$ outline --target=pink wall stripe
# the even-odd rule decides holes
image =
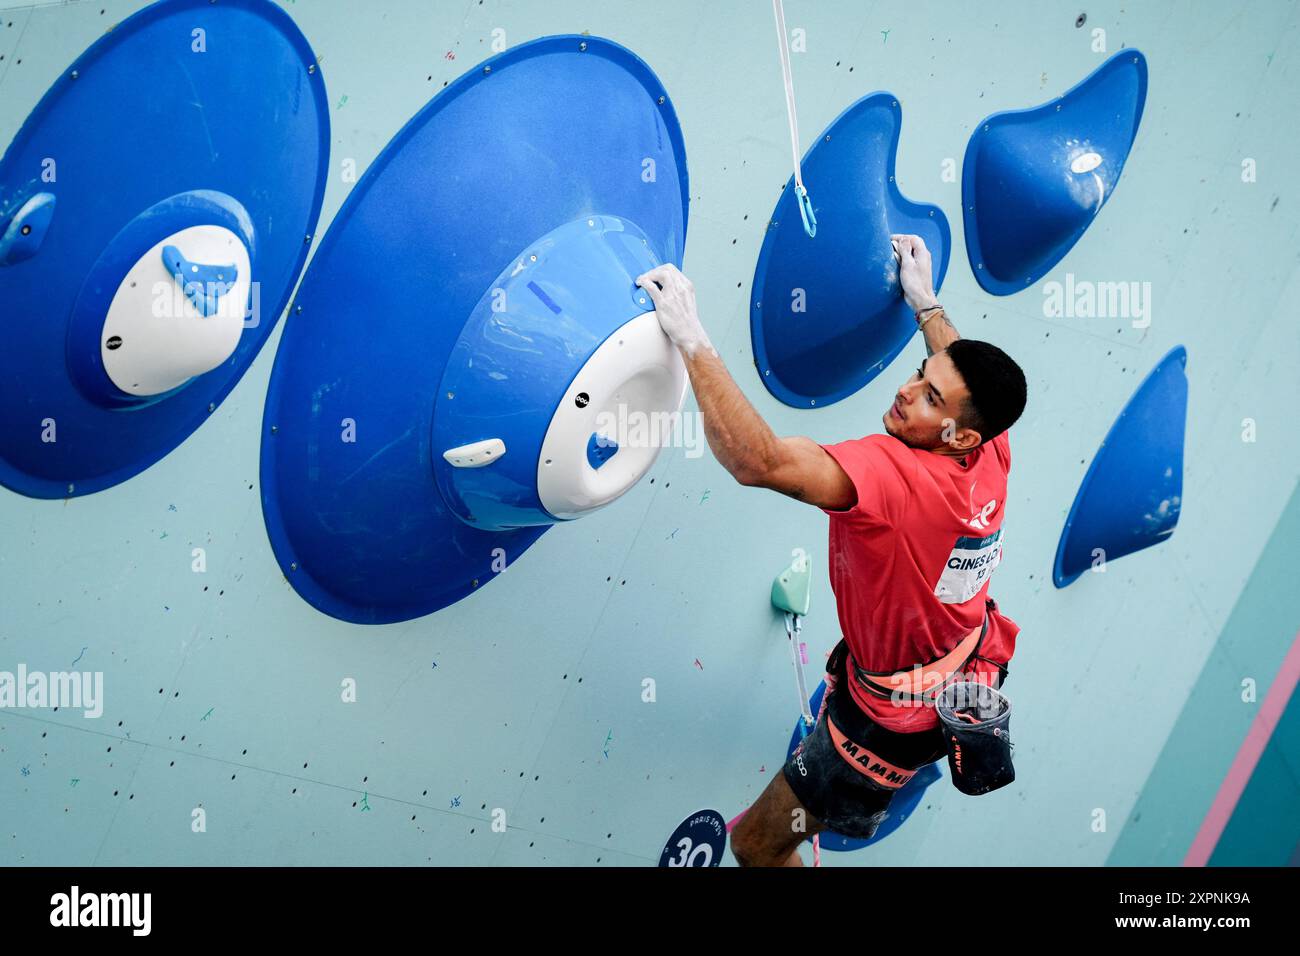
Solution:
[[[1205,866],[1217,844],[1253,772],[1273,733],[1300,678],[1300,631],[1296,636],[1215,798],[1183,862],[1183,866]]]

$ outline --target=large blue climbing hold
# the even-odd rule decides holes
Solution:
[[[774,397],[795,408],[825,407],[852,395],[879,374],[901,351],[917,327],[903,300],[890,234],[920,234],[932,254],[934,288],[941,287],[950,254],[949,224],[939,207],[906,200],[894,179],[901,124],[899,101],[889,92],[870,93],[847,108],[818,138],[802,161],[803,177],[814,200],[817,225],[815,239],[806,234],[792,177],[779,199],[765,235],[755,273],[750,304],[752,348],[760,378]]]
[[[67,498],[93,493],[125,481],[163,458],[212,415],[268,340],[305,263],[328,176],[329,108],[315,55],[290,16],[269,0],[164,0],[142,9],[105,33],[57,77],[0,158],[0,325],[6,332],[0,356],[0,485],[32,498]],[[201,33],[214,50],[197,54],[192,44]]]
[[[1162,542],[1173,533],[1179,517],[1182,493],[1183,459],[1188,393],[1185,348],[1180,345],[1171,350],[1145,379],[1112,426],[1087,471],[1068,516],[1058,544],[1053,575],[1055,586],[1063,589],[1090,568],[1105,568],[1105,563]]]
[[[972,271],[982,288],[995,295],[1008,295],[1029,287],[1055,266],[1075,245],[1113,192],[1133,145],[1142,116],[1147,90],[1147,63],[1140,51],[1128,49],[1119,52],[1064,95],[1034,108],[994,113],[977,126],[965,153],[962,190],[966,247]]]
[[[614,501],[645,474],[662,444],[623,435],[622,424],[666,419],[679,409],[687,386],[684,366],[635,279],[658,264],[683,262],[688,193],[681,129],[662,85],[642,59],[618,44],[591,36],[555,36],[518,45],[470,70],[427,103],[389,143],[353,189],[324,238],[303,280],[279,347],[267,395],[261,466],[264,517],[275,556],[294,589],[315,608],[342,620],[373,625],[408,620],[446,607],[501,576],[548,528]]]
[[[921,768],[894,796],[890,802],[887,816],[879,825],[870,839],[853,838],[831,831],[822,831],[819,836],[820,847],[829,851],[840,852],[854,851],[879,842],[897,830],[917,809],[927,788],[943,776],[937,762]],[[792,756],[804,736],[802,715],[797,720],[788,748],[787,757]],[[813,714],[819,713],[826,689],[826,685],[823,679],[810,700],[810,709]]]

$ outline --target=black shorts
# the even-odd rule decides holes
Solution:
[[[828,829],[854,839],[869,839],[888,815],[888,807],[895,793],[910,779],[911,773],[946,756],[946,747],[940,727],[916,733],[901,733],[890,730],[870,719],[853,700],[841,669],[836,691],[828,694],[820,719],[783,768],[784,775],[803,807]]]

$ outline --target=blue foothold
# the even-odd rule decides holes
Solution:
[[[36,254],[48,230],[56,204],[56,198],[52,193],[42,192],[30,197],[14,213],[0,233],[0,266],[12,265],[29,258]]]

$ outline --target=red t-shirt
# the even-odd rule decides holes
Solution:
[[[842,632],[857,665],[873,673],[906,670],[943,658],[983,619],[990,576],[1001,558],[1003,517],[1010,461],[1009,439],[1006,432],[969,453],[963,466],[958,459],[907,446],[890,435],[878,434],[824,446],[857,486],[858,504],[846,511],[823,510],[830,516],[828,568]],[[933,707],[906,707],[872,695],[850,678],[851,696],[874,721],[896,732],[919,732],[935,727],[938,721]],[[1002,664],[1010,660],[1018,627],[1011,620],[991,610],[989,627],[978,654]],[[997,667],[977,659],[963,673],[978,672],[980,680],[996,679]]]

